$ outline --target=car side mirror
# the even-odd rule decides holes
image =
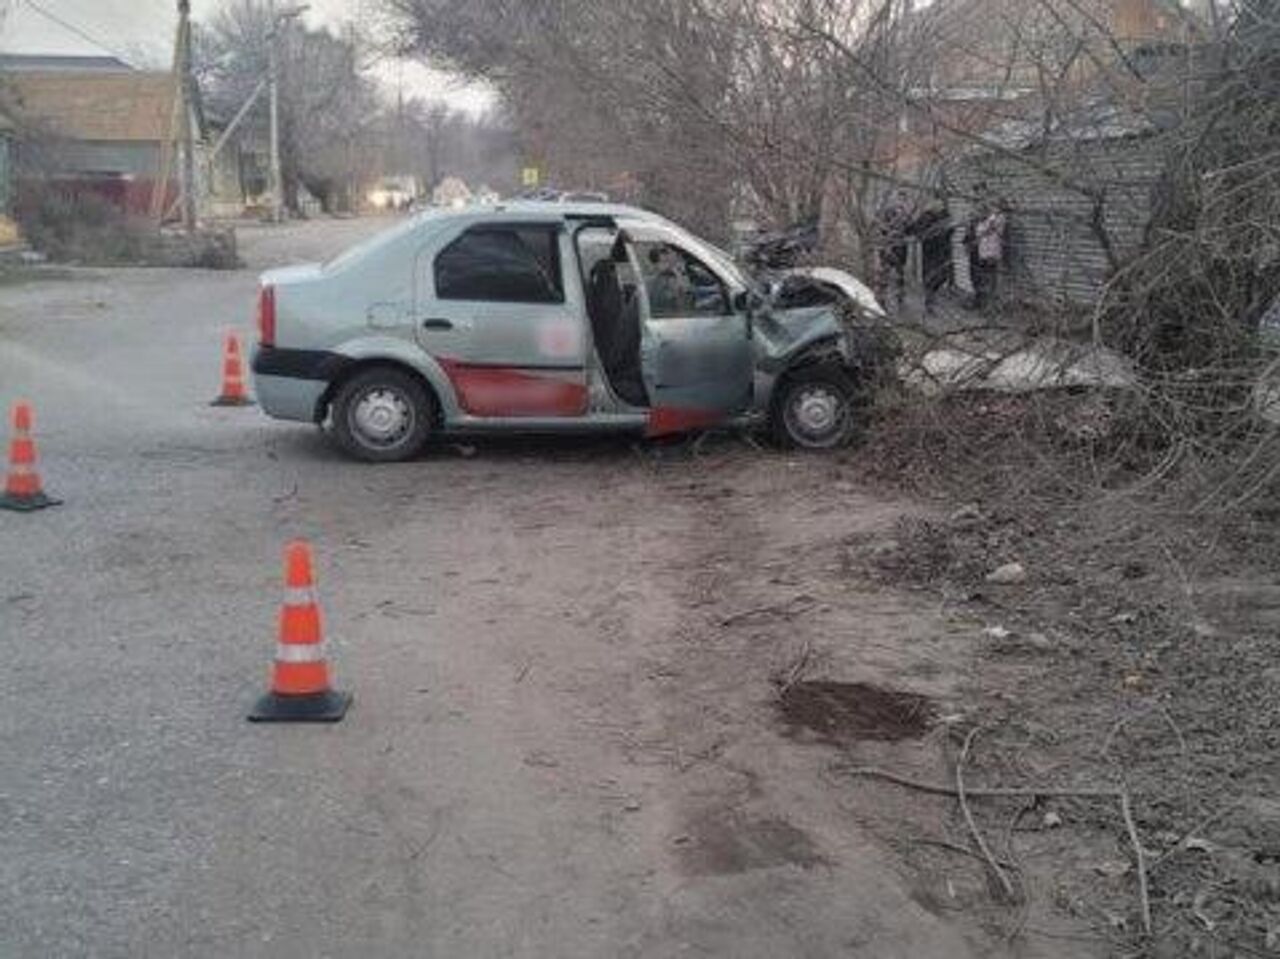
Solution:
[[[733,301],[733,305],[736,312],[749,313],[755,312],[763,305],[764,301],[760,295],[754,291],[750,290],[743,290],[736,294]]]

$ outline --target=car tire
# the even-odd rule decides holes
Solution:
[[[433,430],[436,420],[436,404],[431,393],[417,378],[406,372],[390,367],[375,367],[359,373],[341,385],[334,397],[331,408],[333,436],[341,447],[352,456],[371,462],[396,462],[410,459],[422,449]]]
[[[836,366],[820,364],[786,373],[778,388],[772,407],[771,424],[775,440],[784,447],[815,450],[832,449],[848,443],[856,431],[857,395],[856,384],[850,374]]]

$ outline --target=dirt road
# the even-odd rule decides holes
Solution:
[[[947,624],[925,601],[852,582],[840,562],[844,538],[888,529],[907,506],[878,499],[841,477],[840,460],[758,452],[727,438],[693,449],[539,440],[442,449],[406,466],[371,467],[343,460],[314,429],[268,422],[257,410],[214,410],[221,332],[249,325],[255,272],[92,271],[0,289],[0,399],[36,402],[45,485],[67,505],[32,517],[0,512],[0,954],[7,956],[856,956],[915,959],[1007,954],[1002,945],[956,907],[966,893],[941,872],[925,885],[864,823],[861,810],[914,798],[831,781],[832,748],[779,725],[774,682],[803,660],[808,674],[867,681],[930,695],[944,709],[962,682],[972,636]],[[274,642],[282,543],[300,535],[312,540],[338,683],[357,695],[346,722],[331,728],[248,726],[243,713],[263,687]],[[246,232],[241,244],[253,268],[332,252],[380,224],[355,221]],[[935,748],[925,741],[855,745],[858,760],[886,762]],[[1008,955],[1085,955],[1088,950],[1029,939]]]

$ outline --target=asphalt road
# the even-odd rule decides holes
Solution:
[[[915,896],[891,859],[827,794],[824,750],[787,741],[770,723],[769,668],[785,665],[797,627],[781,619],[734,632],[725,614],[794,593],[810,540],[894,519],[885,505],[850,493],[839,512],[795,492],[827,481],[823,465],[721,444],[698,456],[633,448],[628,442],[489,442],[469,456],[448,447],[411,464],[376,468],[344,460],[313,428],[270,422],[256,409],[210,409],[218,385],[220,338],[229,327],[249,333],[256,267],[332,253],[382,224],[351,220],[244,233],[245,272],[101,270],[0,288],[0,401],[33,400],[45,487],[66,505],[34,515],[0,514],[0,952],[4,957],[781,956],[955,957],[996,954]],[[357,697],[345,723],[332,727],[252,727],[243,716],[266,682],[281,591],[280,551],[295,536],[312,541],[336,678]],[[840,614],[861,624],[873,671],[939,652],[919,637],[914,653],[897,649],[919,624],[911,611],[869,594]]]

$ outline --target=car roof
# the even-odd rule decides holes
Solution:
[[[625,228],[628,223],[662,227],[675,235],[697,255],[705,259],[713,259],[734,273],[737,280],[745,285],[745,278],[729,256],[676,223],[654,212],[623,204],[591,201],[536,201],[519,200],[492,204],[475,204],[438,213],[443,222],[474,224],[489,221],[498,223],[515,220],[589,220],[593,218],[612,218]]]
[[[621,227],[655,226],[670,232],[701,258],[715,260],[732,273],[739,283],[746,283],[741,272],[728,255],[694,235],[679,225],[654,212],[623,204],[588,201],[516,201],[477,203],[459,207],[431,207],[354,246],[325,264],[327,270],[338,271],[347,269],[373,255],[408,242],[420,231],[437,231],[457,227],[468,228],[476,224],[524,222],[531,223],[613,221],[610,225]]]
[[[649,220],[653,222],[667,223],[666,219],[655,213],[640,208],[617,203],[594,201],[542,201],[515,200],[471,205],[447,212],[446,216],[473,220],[545,217],[559,219],[602,217]]]

